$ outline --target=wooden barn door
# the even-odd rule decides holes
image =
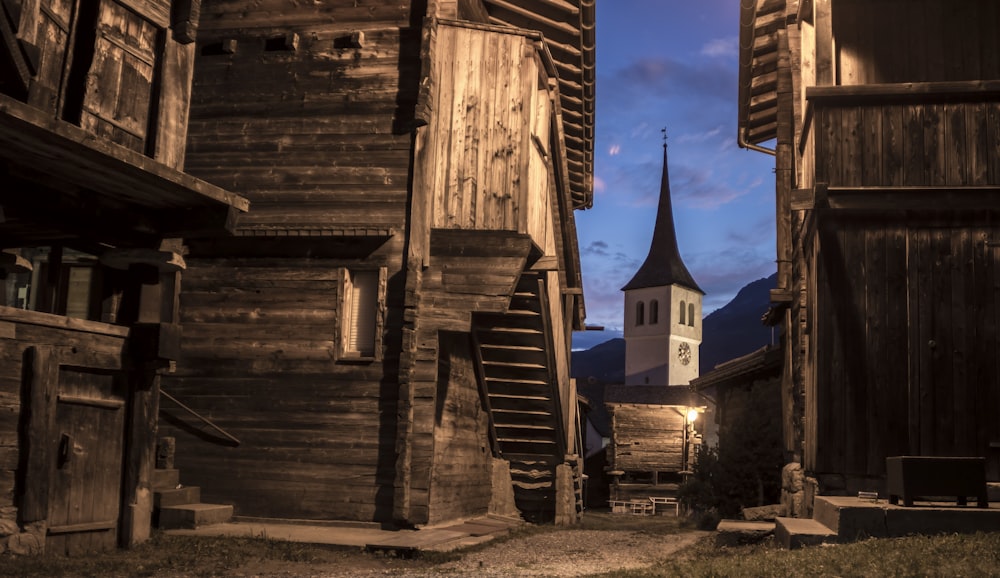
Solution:
[[[30,389],[28,437],[29,454],[22,514],[26,522],[45,520],[47,528],[46,553],[73,555],[111,550],[117,546],[122,490],[127,385],[120,369],[120,361],[73,348],[73,365],[61,363],[59,349],[47,346],[31,347],[26,357]]]
[[[95,371],[87,368],[59,367],[55,410],[56,426],[49,441],[52,470],[49,502],[47,551],[71,554],[112,550],[116,547],[122,479],[123,444],[125,421],[125,405],[122,380],[113,373]]]

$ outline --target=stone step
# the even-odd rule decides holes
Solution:
[[[159,529],[191,529],[203,526],[228,522],[233,516],[233,505],[228,505],[192,503],[166,507],[159,509]]]
[[[727,520],[719,521],[716,531],[716,543],[720,546],[733,546],[759,543],[775,533],[775,523],[766,521]]]
[[[178,486],[180,474],[178,469],[154,469],[151,482],[153,490],[166,489],[173,489]]]
[[[154,490],[154,508],[160,508],[179,505],[198,503],[201,501],[200,491],[200,487],[196,486],[185,486],[180,488],[168,489],[167,488]]]
[[[777,517],[775,521],[775,537],[779,545],[787,549],[794,549],[804,546],[813,546],[828,543],[836,543],[838,539],[837,533],[815,519]]]

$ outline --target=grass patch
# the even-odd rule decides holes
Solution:
[[[995,576],[1000,572],[1000,533],[979,533],[970,535],[913,536],[889,539],[871,539],[849,544],[812,547],[789,551],[781,549],[772,543],[728,548],[716,547],[712,536],[650,569],[614,572],[600,575],[605,578],[711,577],[797,577],[836,576],[840,577]]]
[[[167,574],[181,574],[194,577],[218,576],[248,563],[262,560],[305,563],[329,563],[356,555],[356,549],[343,547],[330,547],[311,545],[265,538],[217,538],[170,536],[156,532],[149,541],[130,549],[113,551],[106,554],[76,557],[46,556],[24,556],[0,555],[0,576],[33,578],[50,577],[123,577],[148,577]]]

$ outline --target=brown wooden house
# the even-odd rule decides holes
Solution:
[[[713,420],[707,400],[688,387],[645,385],[612,385],[605,388],[604,401],[611,419],[611,439],[607,449],[607,472],[611,478],[609,491],[611,500],[645,500],[651,496],[676,497],[679,486],[695,462],[697,446],[701,444],[702,434],[698,431],[706,420]]]
[[[237,516],[420,525],[485,514],[514,489],[517,507],[528,520],[576,519],[580,455],[575,385],[569,377],[569,335],[582,324],[584,310],[573,212],[592,203],[592,150],[594,79],[594,1],[487,0],[380,2],[334,1],[317,4],[237,1],[203,3],[186,166],[193,174],[249,197],[255,209],[237,222],[235,238],[192,241],[180,304],[185,329],[181,363],[165,388],[241,442],[237,447],[164,402],[160,428],[177,438],[177,459],[183,483],[202,485],[204,496],[235,506]]]
[[[0,546],[14,552],[82,553],[136,543],[148,538],[153,502],[151,486],[160,375],[176,357],[179,344],[176,304],[182,260],[181,237],[225,233],[237,212],[246,211],[248,201],[182,172],[198,2],[140,0],[15,0],[3,3],[0,24],[0,283]]]
[[[786,448],[799,455],[816,491],[825,494],[885,489],[886,456],[987,456],[993,478],[1000,476],[993,448],[1000,446],[1000,335],[997,330],[1000,319],[1000,68],[1000,4],[992,0],[742,0],[739,138],[742,145],[776,155],[778,285],[772,293],[772,319],[783,326],[789,354],[783,372],[783,407]]]

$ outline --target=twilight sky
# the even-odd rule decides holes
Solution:
[[[624,296],[620,290],[646,257],[652,235],[662,166],[662,128],[667,128],[670,178],[678,245],[688,268],[705,293],[704,315],[726,304],[743,285],[775,272],[773,157],[737,148],[737,121],[739,0],[604,0],[597,3],[597,90],[594,209],[576,212],[588,324],[606,326],[605,334],[576,334],[574,346],[585,348],[621,334]]]

